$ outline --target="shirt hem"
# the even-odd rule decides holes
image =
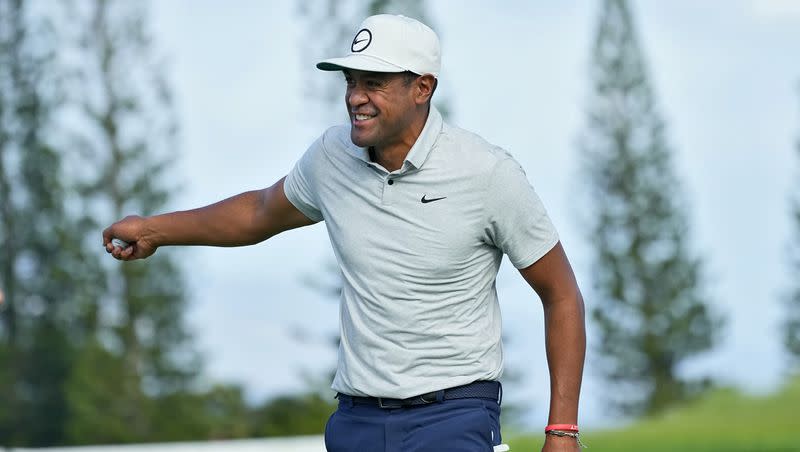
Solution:
[[[527,256],[526,258],[512,263],[516,269],[523,269],[528,267],[536,262],[555,247],[555,245],[559,242],[559,238],[557,234],[553,234],[550,240],[544,245],[540,247],[535,251]]]
[[[287,199],[293,206],[311,220],[317,222],[325,220],[321,215],[318,216],[309,211],[302,202],[298,199],[292,199],[296,197],[291,190],[286,190],[284,185],[284,193]]]

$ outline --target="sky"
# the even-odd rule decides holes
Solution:
[[[787,247],[790,242],[789,193],[799,189],[800,164],[793,147],[800,134],[800,2],[789,0],[679,0],[668,2],[652,0],[632,2],[638,33],[674,157],[674,167],[680,183],[674,191],[689,200],[692,250],[704,260],[705,290],[714,309],[725,316],[728,324],[717,347],[683,367],[685,375],[709,375],[752,394],[775,390],[787,371],[778,333],[782,310],[781,301],[790,285]],[[156,44],[171,62],[166,70],[174,88],[181,129],[177,177],[184,186],[171,200],[173,210],[198,207],[241,192],[266,187],[282,177],[326,127],[317,103],[306,95],[308,77],[338,77],[313,69],[313,56],[303,54],[304,41],[322,39],[298,15],[293,2],[172,0],[152,3],[151,15]],[[443,67],[437,94],[450,103],[453,124],[475,132],[512,153],[523,166],[556,225],[591,310],[591,249],[581,222],[586,181],[579,175],[578,139],[586,123],[591,49],[599,1],[524,1],[494,2],[442,0],[429,3],[429,12],[443,45]],[[232,249],[199,247],[180,250],[192,296],[188,318],[206,358],[208,379],[242,383],[254,400],[307,387],[310,378],[322,381],[335,364],[335,352],[328,338],[337,330],[338,304],[309,285],[331,283],[333,257],[323,223],[282,234],[256,246]],[[541,306],[537,297],[506,259],[497,280],[507,337],[507,365],[524,377],[506,396],[527,406],[530,425],[546,422],[548,387]],[[591,427],[609,424],[591,343],[594,330],[589,322],[590,345],[581,404],[581,424]]]

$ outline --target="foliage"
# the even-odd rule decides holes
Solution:
[[[604,0],[594,50],[592,76],[594,88],[588,115],[588,129],[582,144],[584,170],[592,189],[588,234],[594,246],[595,307],[591,313],[600,335],[598,347],[601,371],[618,396],[610,401],[629,414],[657,412],[696,393],[709,383],[704,380],[686,380],[679,375],[678,369],[687,359],[711,348],[722,324],[711,313],[701,286],[701,261],[689,251],[689,228],[683,196],[671,160],[671,152],[666,142],[663,122],[656,110],[656,101],[647,77],[643,55],[639,48],[627,0]]]
[[[582,434],[583,440],[594,452],[621,452],[634,451],[665,452],[682,451],[705,452],[788,452],[797,450],[797,407],[800,402],[800,378],[795,378],[776,394],[763,397],[746,396],[732,389],[718,389],[698,400],[684,406],[672,408],[657,416],[645,419],[623,428],[598,431],[588,431]],[[509,442],[512,450],[538,450],[543,440],[542,435],[514,438]]]
[[[79,104],[84,119],[80,136],[75,140],[82,148],[84,157],[97,171],[83,176],[80,190],[96,242],[102,227],[130,212],[148,215],[163,209],[173,188],[166,185],[167,169],[174,157],[176,126],[169,87],[163,76],[163,63],[156,57],[145,21],[145,11],[140,3],[109,0],[97,0],[74,6],[81,63],[74,92],[82,94],[72,101]],[[178,435],[169,423],[157,422],[157,413],[164,411],[182,411],[180,407],[163,405],[191,401],[184,396],[195,390],[199,362],[182,319],[186,304],[182,275],[174,255],[166,249],[147,261],[121,264],[107,258],[102,272],[107,279],[109,288],[98,311],[95,333],[91,345],[82,352],[67,388],[72,407],[72,415],[69,420],[70,443],[149,441],[189,437],[200,428],[193,427]]]
[[[255,436],[280,436],[318,434],[323,433],[327,420],[336,409],[335,400],[325,398],[318,393],[309,393],[294,396],[290,395],[280,396],[269,401],[254,411]]]
[[[110,0],[62,3],[56,8],[42,8],[36,1],[0,0],[0,317],[0,385],[7,390],[0,391],[0,446],[38,446],[240,438],[258,435],[320,433],[332,406],[315,394],[286,396],[259,404],[248,403],[240,386],[210,385],[197,379],[201,368],[183,317],[187,301],[176,256],[165,249],[146,261],[121,264],[105,257],[99,246],[100,228],[130,211],[148,215],[163,209],[175,187],[166,184],[175,149],[176,122],[163,64],[155,55],[141,3]]]
[[[88,335],[92,305],[103,286],[103,281],[97,277],[99,265],[96,257],[74,242],[75,237],[84,237],[89,231],[69,205],[74,201],[64,166],[67,153],[53,131],[63,104],[63,93],[58,62],[55,58],[57,35],[48,16],[33,14],[36,4],[19,0],[0,0],[0,289],[3,293],[3,303],[0,307],[0,378],[5,389],[0,406],[0,445],[46,445],[64,441],[64,425],[68,412],[67,401],[62,388],[68,377],[77,342]]]
[[[793,286],[786,302],[787,314],[784,321],[783,338],[784,345],[789,354],[790,360],[790,365],[800,371],[800,283],[796,277]],[[800,186],[799,184],[792,200],[791,211],[791,221],[793,226],[794,236],[794,242],[790,245],[791,253],[791,274],[795,275],[800,274]],[[800,140],[798,140],[796,146],[797,160],[800,164]]]
[[[71,412],[67,425],[69,442],[75,444],[101,444],[134,442],[147,432],[141,432],[141,426],[132,423],[131,410],[138,408],[128,404],[128,398],[121,397],[131,385],[129,379],[136,379],[136,375],[128,374],[125,370],[123,359],[111,353],[97,343],[90,343],[77,357],[66,390]]]

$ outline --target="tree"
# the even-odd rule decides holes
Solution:
[[[800,284],[796,278],[794,281],[795,286],[791,290],[790,294],[786,302],[787,312],[786,320],[784,321],[783,338],[784,345],[790,356],[791,363],[790,366],[800,369]],[[791,201],[791,219],[794,230],[794,242],[791,247],[792,254],[790,264],[793,271],[792,274],[800,274],[800,189],[794,195]],[[800,162],[800,139],[796,144],[796,150],[798,158],[798,162]]]
[[[279,396],[268,401],[259,407],[253,410],[252,417],[254,421],[254,428],[253,433],[257,436],[277,436],[317,434],[323,432],[327,420],[336,407],[335,401],[318,393],[311,392],[307,394]]]
[[[612,403],[628,414],[655,413],[673,403],[690,397],[708,384],[708,380],[683,378],[678,372],[679,366],[690,358],[712,347],[722,322],[712,314],[702,288],[702,261],[689,251],[689,226],[681,186],[673,168],[671,152],[665,137],[665,125],[658,112],[627,0],[604,0],[593,50],[592,80],[594,88],[588,113],[588,129],[582,141],[583,168],[591,187],[588,234],[594,247],[593,273],[596,305],[591,314],[598,331],[601,372],[620,396]]]
[[[71,187],[64,171],[63,151],[54,132],[57,127],[56,115],[63,106],[59,65],[55,55],[56,34],[49,17],[39,12],[32,1],[0,0],[0,251],[0,287],[6,293],[0,323],[0,383],[5,388],[0,405],[0,444],[42,446],[62,443],[68,408],[62,389],[69,374],[76,342],[86,335],[86,307],[93,302],[103,282],[97,278],[97,259],[82,248],[74,239],[86,235],[86,227],[72,209]]]
[[[176,124],[169,87],[163,76],[164,68],[152,48],[152,40],[145,22],[145,12],[141,3],[110,0],[96,0],[75,9],[80,38],[80,84],[74,91],[82,94],[80,101],[86,124],[81,142],[88,163],[98,171],[85,176],[81,193],[86,200],[94,232],[92,243],[96,248],[102,227],[130,212],[150,215],[164,208],[172,188],[165,182],[175,151]],[[183,319],[187,301],[181,272],[172,250],[162,250],[146,262],[118,263],[106,258],[103,271],[109,287],[98,313],[97,331],[85,354],[79,359],[67,390],[75,415],[70,420],[71,441],[77,443],[96,442],[91,432],[104,430],[104,441],[119,442],[160,440],[168,427],[157,421],[157,413],[174,408],[161,405],[185,400],[174,395],[194,390],[200,364]]]

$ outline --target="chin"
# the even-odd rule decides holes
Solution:
[[[374,145],[373,140],[366,137],[360,136],[352,131],[351,132],[351,140],[355,146],[366,148]]]

